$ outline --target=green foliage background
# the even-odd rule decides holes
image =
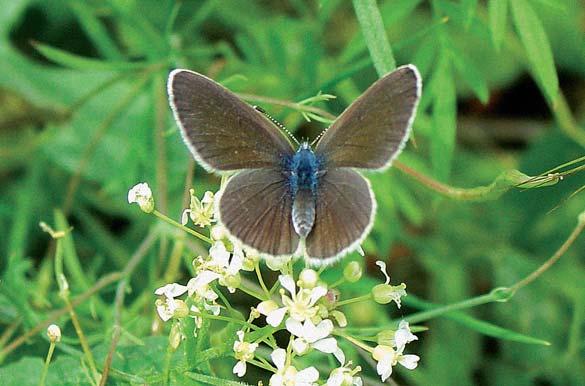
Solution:
[[[112,367],[110,384],[158,383],[167,342],[161,328],[152,336],[154,289],[166,282],[188,280],[190,261],[205,246],[182,236],[126,203],[127,190],[137,182],[148,181],[154,190],[158,209],[178,219],[184,204],[188,175],[198,193],[217,188],[219,180],[194,166],[172,120],[166,98],[166,77],[170,69],[181,67],[207,74],[264,108],[298,135],[314,137],[325,125],[304,120],[297,102],[321,92],[337,95],[337,99],[313,106],[337,115],[377,78],[397,64],[416,63],[423,76],[423,93],[411,140],[399,162],[449,186],[473,187],[490,184],[503,171],[517,169],[534,176],[584,154],[585,5],[579,0],[390,0],[377,2],[356,0],[289,1],[55,0],[4,0],[0,2],[0,326],[0,383],[4,385],[37,385],[48,344],[43,330],[53,311],[64,308],[53,274],[54,244],[37,225],[42,220],[61,230],[74,226],[64,243],[65,272],[74,298],[123,269],[150,230],[162,228],[163,235],[128,279],[129,288],[121,317],[122,335]],[[585,385],[585,242],[579,239],[552,269],[502,303],[493,303],[495,298],[462,306],[467,317],[459,313],[419,314],[415,312],[476,298],[500,286],[511,286],[542,264],[567,238],[585,207],[584,194],[563,201],[584,183],[580,174],[571,174],[554,186],[540,189],[492,189],[488,195],[469,192],[476,202],[461,200],[449,189],[446,198],[396,168],[370,176],[380,205],[374,230],[365,244],[364,266],[375,276],[374,260],[387,260],[394,282],[407,282],[409,295],[400,314],[390,315],[377,306],[346,310],[352,326],[375,326],[404,315],[429,328],[412,350],[423,358],[417,371],[397,373],[397,384],[430,385]],[[113,331],[115,283],[121,275],[80,303],[77,311],[101,369]],[[66,335],[49,370],[48,384],[86,384],[78,339],[66,313],[55,319]],[[196,366],[176,352],[176,384],[224,383],[213,379],[231,379],[232,358],[226,357]],[[361,259],[356,253],[324,273],[334,278],[348,260]],[[357,293],[372,282],[365,280],[342,290]],[[171,254],[180,253],[183,265],[168,267]],[[363,362],[369,382],[376,382],[375,373]],[[181,369],[196,372],[195,379],[181,375]],[[249,383],[263,376],[250,372]],[[249,299],[240,297],[243,311]]]

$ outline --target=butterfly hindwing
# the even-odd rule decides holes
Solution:
[[[368,169],[381,169],[389,166],[391,162],[400,151],[408,139],[412,122],[421,91],[420,76],[415,66],[407,65],[399,68],[377,81],[344,111],[323,135],[317,145],[315,152],[324,158],[329,167],[352,167]]]
[[[320,178],[317,193],[315,220],[314,225],[306,240],[306,253],[311,262],[318,263],[324,260],[339,256],[355,248],[368,233],[372,225],[376,207],[374,196],[367,180],[357,172],[349,168],[335,168],[329,170]]]
[[[273,167],[279,165],[283,156],[294,154],[294,148],[278,128],[263,115],[241,100],[233,93],[214,81],[200,74],[186,70],[173,70],[169,76],[168,89],[170,103],[184,140],[195,158],[209,171],[227,171],[252,168]]]
[[[229,179],[220,196],[218,209],[220,222],[227,228],[230,234],[247,246],[251,247],[262,253],[274,256],[291,255],[296,252],[299,242],[299,237],[295,231],[291,220],[292,212],[292,197],[286,180],[280,170],[267,168],[241,171]]]

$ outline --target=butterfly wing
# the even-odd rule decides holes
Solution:
[[[184,140],[196,160],[209,171],[227,171],[251,168],[274,167],[280,163],[283,156],[294,154],[294,149],[286,137],[265,116],[242,101],[234,94],[216,82],[200,74],[191,71],[178,69],[171,72],[168,82],[168,91],[170,103]]]
[[[229,179],[219,198],[219,220],[228,230],[230,234],[247,246],[251,247],[262,253],[274,256],[290,255],[296,252],[299,242],[299,237],[294,230],[291,218],[292,206],[292,196],[287,182],[280,169],[258,169],[241,171]]]
[[[346,109],[323,135],[317,145],[315,152],[323,157],[328,166],[343,167],[352,167],[370,169],[382,169],[389,166],[392,160],[398,155],[408,139],[417,104],[420,96],[421,88],[420,76],[415,66],[407,65],[399,68],[380,79],[371,86],[354,102]]]
[[[328,259],[340,256],[352,250],[365,238],[372,226],[376,207],[376,202],[368,181],[357,172],[349,168],[336,168],[328,170],[320,179],[317,194],[315,220],[314,225],[306,240],[305,249],[307,256],[313,263],[321,264]]]

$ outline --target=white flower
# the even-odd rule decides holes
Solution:
[[[155,290],[155,294],[158,295],[163,295],[167,297],[168,298],[174,298],[183,295],[186,291],[187,293],[187,286],[184,286],[177,283],[171,283],[159,288]]]
[[[281,296],[284,307],[278,308],[265,313],[259,305],[258,310],[266,316],[267,323],[276,328],[282,321],[288,312],[291,318],[300,322],[313,317],[318,313],[318,307],[314,304],[327,293],[326,287],[318,286],[311,289],[299,289],[298,294],[296,291],[296,286],[292,277],[288,275],[279,275],[280,284],[289,292],[291,296],[286,295],[284,290],[281,289]]]
[[[390,285],[390,278],[386,271],[386,266],[385,262],[381,261],[376,261],[376,265],[378,265],[385,278],[384,284],[380,284],[375,286],[372,290],[372,294],[374,299],[377,303],[384,304],[394,301],[399,309],[401,306],[401,297],[406,296],[406,290],[405,292],[406,285],[403,283],[397,286]]]
[[[139,183],[129,190],[127,199],[129,203],[137,203],[142,211],[149,213],[153,212],[154,208],[154,201],[151,189],[147,183]]]
[[[279,348],[272,352],[271,359],[277,368],[277,372],[270,378],[269,385],[272,386],[313,386],[319,378],[319,374],[316,368],[311,366],[311,367],[298,371],[295,367],[286,363],[286,350]]]
[[[250,343],[244,341],[244,332],[240,330],[236,332],[238,339],[234,342],[233,349],[235,358],[239,360],[233,368],[233,373],[240,377],[244,376],[246,372],[246,362],[254,358],[254,353],[258,346],[258,343]]]
[[[322,320],[316,327],[311,320],[307,319],[302,323],[289,317],[286,322],[286,327],[288,331],[296,337],[292,343],[293,349],[297,355],[304,355],[312,348],[325,353],[334,354],[341,364],[345,363],[345,357],[334,338],[330,336],[334,327],[330,319]]]
[[[361,378],[355,375],[361,371],[361,367],[358,366],[352,370],[350,367],[351,363],[350,362],[344,366],[335,369],[331,372],[326,384],[326,386],[362,386],[363,382]]]
[[[58,325],[52,324],[48,326],[47,331],[47,336],[48,336],[51,343],[55,343],[60,341],[61,339],[61,331]]]
[[[181,300],[175,298],[182,295],[186,292],[188,287],[176,283],[172,283],[156,289],[155,294],[160,296],[164,296],[164,299],[157,299],[155,303],[157,312],[162,320],[166,322],[173,317],[184,317],[189,313],[186,304]]]
[[[182,215],[181,224],[186,225],[189,217],[190,217],[194,224],[201,227],[209,226],[211,223],[216,221],[214,214],[214,194],[210,191],[206,191],[203,198],[200,200],[196,197],[193,189],[190,189],[190,194],[191,198],[190,203],[190,208],[185,210]]]
[[[420,358],[416,355],[409,355],[411,354],[404,355],[402,352],[404,347],[399,348],[398,350],[394,350],[392,347],[383,345],[377,345],[372,354],[373,358],[378,362],[377,367],[377,373],[380,375],[383,382],[391,376],[393,366],[399,363],[404,367],[411,370],[415,369],[417,366]]]
[[[194,277],[190,279],[187,285],[188,292],[189,296],[195,295],[195,299],[203,299],[209,301],[214,301],[219,297],[211,288],[210,290],[209,284],[222,276],[214,272],[205,270],[201,272]]]
[[[403,320],[399,323],[399,327],[396,331],[394,335],[394,344],[397,349],[405,348],[405,345],[413,341],[418,340],[418,337],[412,333],[409,327],[409,323]]]

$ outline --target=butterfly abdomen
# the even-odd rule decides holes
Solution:
[[[312,229],[315,221],[315,214],[316,198],[319,170],[319,163],[317,158],[308,145],[304,143],[297,152],[293,155],[288,163],[286,172],[288,174],[290,190],[293,197],[292,220],[294,228],[297,234],[302,237],[306,237]]]

